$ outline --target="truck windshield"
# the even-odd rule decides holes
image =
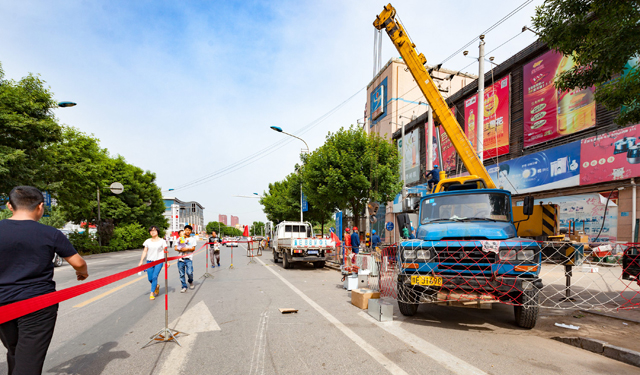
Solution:
[[[499,193],[483,194],[476,193],[472,194],[449,195],[424,199],[421,204],[421,216],[420,220],[421,224],[425,224],[435,221],[462,221],[475,220],[498,221],[510,221],[510,201],[508,195]]]

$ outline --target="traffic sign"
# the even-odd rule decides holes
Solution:
[[[308,210],[308,202],[304,193],[300,193],[302,194],[302,210],[303,212],[307,212]]]
[[[387,231],[392,231],[394,228],[394,223],[392,222],[388,222],[387,221],[386,226]]]
[[[120,194],[122,193],[124,189],[123,185],[119,182],[115,182],[110,185],[110,191],[115,194]]]

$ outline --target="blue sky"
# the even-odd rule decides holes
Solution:
[[[30,73],[40,73],[59,100],[76,101],[78,106],[55,111],[61,122],[96,136],[112,154],[121,154],[131,163],[156,173],[158,183],[164,191],[222,170],[216,177],[166,194],[185,200],[195,200],[205,205],[205,221],[217,220],[217,214],[238,215],[242,224],[265,219],[257,199],[232,197],[266,191],[269,182],[280,180],[293,171],[303,144],[268,129],[273,124],[293,133],[312,123],[313,127],[301,134],[312,150],[322,145],[328,132],[354,124],[363,114],[367,96],[363,90],[323,122],[313,122],[365,87],[372,77],[373,53],[373,20],[387,2],[363,1],[34,1],[0,0],[0,41],[0,61],[8,78],[18,79]],[[457,1],[396,1],[392,2],[419,50],[427,56],[428,63],[437,64],[525,1],[496,0],[461,0]],[[533,33],[520,33],[543,0],[535,0],[486,36],[487,52],[516,35],[520,35],[491,54],[500,63],[535,40]],[[457,71],[472,62],[461,54],[443,65]],[[385,34],[383,42],[383,62],[398,55]],[[254,154],[251,163],[239,169],[224,169]],[[464,70],[477,74],[477,63]],[[477,42],[468,49],[477,56]]]

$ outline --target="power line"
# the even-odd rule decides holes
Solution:
[[[250,155],[242,159],[223,168],[174,188],[174,191],[181,190],[197,186],[210,181],[212,179],[224,176],[247,166],[259,160],[280,149],[281,148],[276,146],[282,146],[293,141],[293,139],[285,138]],[[361,88],[348,98],[338,105],[312,122],[292,134],[300,135],[304,134],[315,127],[320,124],[345,105],[363,90],[367,87]]]

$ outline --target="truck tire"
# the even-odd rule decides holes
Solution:
[[[523,328],[530,329],[534,328],[535,324],[536,324],[539,312],[539,292],[537,288],[532,288],[531,290],[525,291],[522,293],[520,305],[515,305],[514,309],[516,325]]]
[[[400,301],[401,296],[408,296],[408,293],[403,292],[404,286],[401,282],[397,284],[398,292],[398,306],[401,313],[405,316],[413,316],[416,314],[419,305],[416,303],[406,303]]]
[[[286,269],[291,269],[292,267],[292,265],[290,261],[289,260],[289,256],[287,252],[285,250],[283,253],[283,268]]]
[[[274,248],[272,251],[273,255],[273,259],[274,263],[278,263],[278,255]]]
[[[313,262],[314,269],[315,268],[324,268],[325,266],[325,261],[316,261],[318,262]]]

